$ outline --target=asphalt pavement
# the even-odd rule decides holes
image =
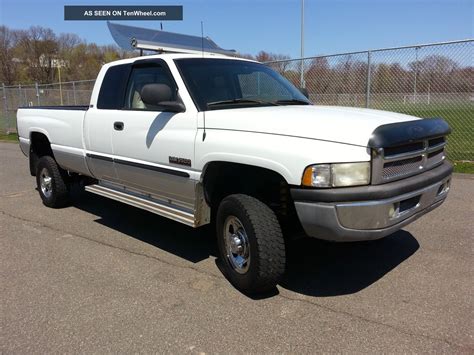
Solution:
[[[29,175],[27,159],[22,155],[17,144],[0,142],[0,353],[151,353],[300,353],[341,352],[374,353],[427,352],[474,353],[474,260],[473,256],[474,176],[455,175],[448,200],[439,208],[395,234],[378,241],[346,244],[337,244],[308,239],[291,242],[288,247],[288,272],[275,292],[256,298],[249,298],[233,288],[219,271],[214,240],[208,230],[195,230],[147,212],[85,192],[75,192],[72,205],[62,209],[51,209],[42,205],[34,178]]]

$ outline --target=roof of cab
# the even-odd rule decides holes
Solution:
[[[146,59],[170,59],[170,60],[186,58],[205,58],[235,60],[245,61],[252,62],[256,62],[256,61],[244,58],[234,57],[226,55],[210,53],[205,52],[201,54],[175,53],[166,53],[150,55],[134,57],[115,61],[105,64],[104,66],[108,67],[116,65],[133,63],[136,61]]]

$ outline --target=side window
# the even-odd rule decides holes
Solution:
[[[133,67],[127,87],[126,92],[125,107],[126,109],[141,110],[159,110],[159,107],[146,105],[141,99],[140,93],[144,85],[154,83],[168,85],[172,90],[174,96],[171,100],[176,100],[177,88],[168,71],[164,67],[158,64],[152,64],[154,65],[140,66]]]
[[[98,97],[97,108],[102,109],[121,109],[123,106],[124,95],[130,70],[130,64],[126,64],[124,65],[118,65],[110,67],[107,71],[102,82]]]
[[[247,98],[256,97],[264,98],[268,100],[276,99],[282,99],[282,97],[292,98],[292,94],[284,87],[277,82],[273,77],[263,72],[258,71],[248,74],[238,74],[237,76],[243,98]]]

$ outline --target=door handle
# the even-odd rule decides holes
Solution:
[[[119,131],[123,130],[124,127],[124,123],[122,122],[116,121],[118,122],[114,122],[114,129],[118,131]]]

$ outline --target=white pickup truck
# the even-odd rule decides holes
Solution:
[[[391,234],[440,205],[446,199],[453,167],[445,158],[446,137],[451,130],[443,119],[422,119],[389,112],[355,108],[315,106],[292,84],[268,67],[257,62],[218,55],[163,54],[122,60],[104,65],[99,74],[88,106],[56,107],[25,107],[18,110],[18,128],[21,150],[29,158],[31,175],[36,176],[38,191],[46,207],[60,207],[67,204],[69,187],[79,181],[88,191],[144,209],[194,227],[215,223],[219,253],[225,275],[236,288],[248,293],[264,291],[274,287],[285,270],[285,238],[299,232],[308,236],[334,241],[356,241],[376,239]]]

